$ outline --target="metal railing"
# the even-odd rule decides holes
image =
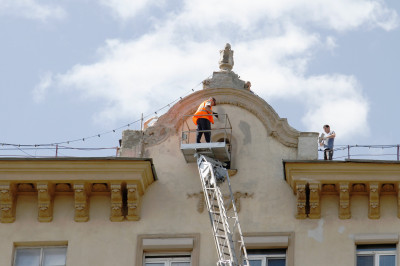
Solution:
[[[335,145],[333,159],[336,160],[345,160],[358,159],[369,160],[367,159],[376,160],[393,160],[400,161],[400,144],[393,145]],[[323,157],[323,149],[319,149],[320,154],[319,158]]]
[[[195,115],[184,115],[182,118],[182,125],[181,144],[187,144],[196,143],[197,133],[202,132],[211,132],[211,142],[223,142],[231,145],[232,127],[231,123],[227,114],[218,114],[218,118],[214,119],[214,124],[211,125],[211,130],[204,130],[198,131],[196,127],[192,121],[192,119]],[[203,116],[205,115],[196,115],[198,116]]]

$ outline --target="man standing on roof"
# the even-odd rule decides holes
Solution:
[[[197,124],[197,137],[196,142],[199,143],[204,132],[204,135],[207,143],[211,142],[210,141],[211,135],[211,123],[215,124],[214,123],[213,115],[215,115],[218,119],[218,114],[213,112],[211,107],[216,105],[216,101],[215,98],[211,97],[209,99],[200,104],[196,112],[193,117],[193,121],[196,126]]]
[[[324,160],[332,160],[333,154],[334,139],[336,136],[335,132],[330,130],[330,126],[328,125],[324,125],[323,128],[326,134],[321,134],[321,137],[320,146],[324,146],[325,150],[324,151]]]

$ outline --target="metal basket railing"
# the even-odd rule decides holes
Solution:
[[[214,119],[214,123],[211,127],[211,130],[200,130],[202,131],[197,130],[196,125],[192,121],[193,116],[205,116],[203,115],[184,115],[182,118],[182,125],[181,144],[187,144],[196,143],[197,133],[202,132],[211,132],[211,142],[223,142],[227,144],[231,145],[232,127],[231,123],[227,114],[219,114],[217,119]]]

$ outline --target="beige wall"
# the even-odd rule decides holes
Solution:
[[[72,195],[56,195],[55,200],[53,222],[40,224],[37,220],[37,199],[33,196],[18,196],[16,222],[8,224],[0,224],[0,265],[11,265],[13,248],[13,243],[33,241],[68,241],[67,266],[88,265],[104,266],[115,265],[135,265],[137,236],[144,234],[200,234],[200,266],[215,265],[217,257],[207,212],[199,213],[197,209],[198,200],[187,195],[200,192],[201,187],[196,164],[186,164],[179,147],[180,135],[175,134],[156,146],[147,147],[145,157],[153,158],[158,180],[148,187],[142,199],[141,221],[110,222],[110,196],[91,196],[90,201],[90,220],[85,223],[74,222],[74,201]],[[252,198],[241,199],[240,222],[244,233],[262,233],[283,232],[294,233],[294,266],[355,265],[355,252],[354,235],[369,233],[399,233],[400,221],[396,216],[397,204],[395,196],[384,196],[381,203],[382,212],[379,220],[368,220],[368,196],[359,196],[351,198],[352,218],[348,220],[339,220],[338,215],[338,196],[323,196],[321,202],[322,208],[321,219],[295,220],[296,208],[296,198],[292,190],[284,179],[282,160],[295,160],[297,155],[297,149],[285,146],[271,136],[262,123],[251,113],[240,107],[224,104],[214,109],[221,114],[228,113],[233,127],[233,166],[239,171],[231,178],[232,190],[253,194]],[[131,152],[122,150],[121,156]]]

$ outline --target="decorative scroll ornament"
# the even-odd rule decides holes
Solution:
[[[380,204],[379,199],[380,201],[379,188],[379,184],[377,183],[370,183],[369,188],[370,186],[369,199],[369,213],[368,215],[370,219],[379,219],[380,217]]]
[[[37,182],[38,200],[38,221],[41,222],[51,222],[53,219],[53,202],[54,190],[54,186],[50,184],[47,182],[39,182],[38,184]]]
[[[120,183],[112,183],[111,186],[111,213],[110,220],[114,222],[118,222],[123,221],[124,218],[123,213],[122,206],[123,208],[122,196],[122,192],[121,190],[122,188]]]
[[[89,184],[83,183],[76,183],[73,185],[75,200],[75,216],[74,218],[76,222],[87,222],[89,219]]]
[[[138,186],[135,182],[131,184],[127,184],[127,217],[126,215],[127,220],[131,221],[135,221],[140,220],[140,215],[141,197],[139,193]]]
[[[298,182],[296,185],[297,206],[297,211],[296,218],[299,219],[304,219],[307,217],[306,210],[306,182]]]
[[[0,183],[0,222],[3,223],[11,223],[15,221],[16,201],[15,186],[9,183]]]
[[[318,183],[310,183],[309,186],[310,193],[309,197],[310,207],[309,214],[309,218],[314,219],[319,219],[321,216],[320,197],[320,184]]]

